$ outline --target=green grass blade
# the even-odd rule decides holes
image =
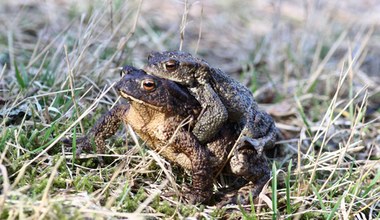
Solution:
[[[321,196],[318,191],[313,184],[311,186],[314,193],[317,197],[321,207],[323,211],[326,211],[326,208],[324,204]],[[326,213],[325,215],[324,213],[324,218],[327,219]]]
[[[330,213],[327,217],[326,219],[329,220],[333,218],[335,213],[339,207],[341,203],[342,200],[344,199],[345,195],[344,193],[338,200],[334,206]]]
[[[273,177],[272,182],[272,202],[273,212],[272,219],[275,220],[277,219],[277,201],[278,203],[277,196],[277,172],[276,163],[273,163],[272,168],[272,173]]]
[[[27,87],[25,82],[22,76],[20,71],[19,70],[17,65],[15,61],[14,63],[15,71],[15,76],[18,83],[21,88],[21,89],[25,89]]]
[[[249,193],[249,197],[251,208],[251,215],[253,218],[251,219],[255,220],[257,219],[256,217],[256,213],[255,209],[254,200],[251,192]]]
[[[368,193],[372,191],[373,189],[374,191],[373,187],[380,182],[380,171],[379,169],[376,175],[372,180],[369,185],[364,192],[362,197],[364,198],[367,197]]]
[[[31,153],[37,153],[41,151],[51,144],[51,143],[55,141],[55,138],[48,140],[50,139],[55,128],[56,122],[53,122],[42,137],[40,141],[43,142],[47,142],[47,143],[37,148],[32,150]]]

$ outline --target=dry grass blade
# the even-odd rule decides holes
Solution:
[[[2,195],[0,195],[0,205],[1,211],[4,207],[4,206],[8,192],[10,189],[10,184],[7,172],[6,167],[0,163],[0,170],[2,175],[3,181],[2,191]]]

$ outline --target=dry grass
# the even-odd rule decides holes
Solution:
[[[69,0],[53,1],[5,1],[0,2],[0,116],[2,120],[0,138],[0,219],[131,218],[181,218],[192,216],[197,218],[296,219],[360,219],[379,218],[380,200],[380,88],[380,45],[379,16],[380,4],[376,1],[249,1],[209,1],[202,3],[188,0],[187,5],[180,1],[81,1],[81,4]],[[71,149],[65,149],[60,141],[63,136],[84,134],[100,115],[119,101],[111,85],[119,79],[117,68],[125,64],[143,66],[148,53],[153,50],[179,49],[180,45],[183,49],[200,55],[212,64],[234,75],[253,90],[262,107],[272,114],[283,134],[286,147],[280,149],[282,156],[273,160],[273,178],[260,196],[261,202],[253,207],[230,206],[222,208],[186,205],[180,198],[166,196],[161,192],[179,192],[180,183],[188,180],[186,175],[144,147],[140,140],[130,131],[126,138],[122,130],[109,144],[106,167],[97,167],[94,159],[96,155],[88,154],[74,160]]]

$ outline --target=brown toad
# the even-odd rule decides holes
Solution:
[[[131,126],[136,133],[153,149],[168,160],[192,172],[192,188],[185,195],[189,202],[194,203],[209,201],[212,195],[213,177],[222,170],[227,175],[238,176],[242,177],[246,180],[243,192],[251,191],[256,197],[269,177],[270,171],[265,158],[261,156],[251,147],[242,150],[239,155],[239,164],[235,164],[233,160],[228,164],[228,155],[231,151],[235,142],[238,138],[240,131],[238,125],[233,123],[223,126],[217,134],[207,143],[201,144],[192,132],[193,126],[192,122],[199,114],[202,106],[190,95],[186,89],[171,81],[146,74],[141,70],[127,66],[122,71],[126,73],[115,86],[121,96],[129,100],[129,104],[117,106],[101,117],[87,136],[78,140],[78,149],[90,149],[92,137],[98,153],[103,154],[105,150],[105,140],[115,133],[119,126],[123,121]],[[236,173],[230,167],[240,165],[244,167]],[[234,201],[233,197],[230,201]]]
[[[248,142],[260,153],[264,150],[270,149],[273,147],[277,137],[277,129],[272,118],[266,113],[259,110],[257,105],[250,90],[239,82],[223,72],[222,70],[210,67],[208,63],[202,59],[193,56],[189,53],[178,51],[169,51],[165,52],[155,52],[150,54],[148,58],[148,65],[143,68],[149,74],[172,80],[187,87],[192,95],[198,100],[202,107],[202,112],[195,125],[193,132],[202,143],[206,142],[212,138],[226,122],[235,122],[239,123],[242,129],[240,142],[237,147],[238,150]]]

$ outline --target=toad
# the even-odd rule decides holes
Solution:
[[[191,203],[200,203],[210,201],[213,187],[213,177],[221,171],[227,175],[236,176],[244,180],[244,184],[236,187],[241,188],[240,195],[250,191],[256,197],[270,176],[270,171],[266,160],[250,147],[244,149],[238,153],[239,160],[227,159],[238,137],[240,132],[237,122],[222,126],[217,134],[206,143],[200,143],[197,137],[191,132],[194,128],[194,122],[201,112],[201,107],[194,97],[192,97],[186,89],[172,81],[148,75],[144,71],[126,65],[122,70],[124,74],[122,78],[115,86],[120,95],[128,100],[128,104],[116,106],[98,120],[96,124],[85,137],[77,139],[79,153],[81,149],[91,149],[91,143],[94,143],[98,153],[103,154],[105,150],[105,140],[115,133],[122,122],[128,123],[147,145],[168,160],[191,172],[192,178],[192,186],[184,190],[185,198]],[[236,194],[234,198],[225,197],[220,200],[236,201]],[[239,172],[235,172],[234,167],[240,167]],[[243,197],[248,198],[247,194]]]
[[[143,68],[148,74],[153,75],[174,81],[188,88],[190,92],[202,106],[202,113],[198,119],[194,127],[193,132],[202,143],[206,142],[212,138],[226,122],[240,123],[241,129],[241,138],[237,147],[237,151],[248,142],[260,153],[264,150],[273,148],[278,132],[273,120],[268,114],[259,110],[256,102],[250,90],[239,82],[228,75],[221,70],[210,66],[205,60],[193,56],[189,53],[180,51],[169,51],[165,52],[153,52],[148,57],[148,65]]]

